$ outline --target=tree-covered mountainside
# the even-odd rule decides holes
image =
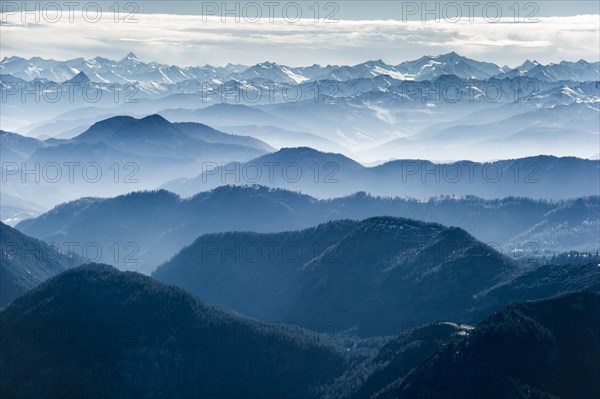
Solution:
[[[464,230],[411,220],[388,217],[377,217],[359,221],[345,220],[327,223],[305,230],[265,234],[238,232],[203,235],[152,274],[157,279],[182,287],[209,302],[229,307],[243,314],[265,320],[299,324],[307,328],[339,332],[349,330],[364,336],[398,334],[406,323],[429,323],[446,320],[470,323],[476,323],[512,301],[539,299],[580,290],[600,291],[600,270],[595,263],[576,265],[520,265],[469,235]]]
[[[268,324],[240,316],[224,308],[206,304],[181,289],[163,284],[137,273],[121,272],[107,265],[89,264],[63,272],[18,298],[0,313],[2,348],[0,352],[0,396],[21,398],[58,397],[304,398],[482,398],[596,398],[600,390],[597,377],[600,368],[600,294],[583,292],[536,302],[513,303],[490,316],[475,327],[449,322],[421,325],[416,321],[402,323],[397,337],[360,339],[328,336],[292,325]],[[383,220],[370,220],[361,230],[372,231]],[[336,234],[356,222],[335,222]],[[388,313],[378,313],[387,322],[395,323]],[[543,280],[548,273],[538,269],[538,277]],[[404,221],[404,228],[415,228],[411,224]],[[522,283],[513,285],[528,289]]]
[[[480,240],[502,250],[518,254],[538,251],[597,250],[600,245],[600,197],[590,197],[574,200],[553,202],[520,198],[485,200],[473,196],[462,198],[444,197],[421,201],[415,199],[375,197],[362,193],[331,200],[318,200],[309,196],[294,192],[257,186],[225,186],[184,199],[164,190],[152,192],[136,192],[113,198],[86,198],[63,204],[36,218],[20,222],[16,227],[25,233],[40,239],[62,243],[72,241],[97,242],[105,249],[117,242],[121,244],[134,243],[138,249],[133,256],[135,264],[115,263],[109,251],[105,251],[100,259],[89,259],[113,264],[119,268],[149,273],[199,236],[206,233],[234,231],[277,232],[307,228],[330,220],[359,219],[382,215],[403,217],[461,227]]]
[[[359,221],[339,221],[326,223],[306,230],[271,234],[242,233],[205,234],[153,273],[155,278],[184,288],[209,302],[224,305],[244,314],[264,320],[298,324],[307,328],[333,331],[354,330],[361,335],[397,334],[406,323],[426,323],[434,321],[463,319],[478,293],[507,279],[517,270],[516,264],[490,247],[480,242],[461,229],[406,219],[387,217],[377,217]]]
[[[453,340],[425,361],[398,386],[389,386],[374,397],[382,399],[393,398],[543,398],[587,399],[600,398],[600,305],[600,294],[588,292],[579,292],[555,298],[534,302],[514,303],[491,315],[464,338]]]
[[[162,284],[140,274],[119,271],[107,265],[91,264],[63,272],[16,300],[0,314],[2,329],[2,350],[0,354],[0,396],[7,398],[72,397],[103,398],[317,398],[317,388],[343,372],[349,363],[349,353],[335,347],[321,335],[295,327],[267,324],[237,316],[224,309],[207,305],[180,289]]]
[[[600,293],[600,268],[598,262],[581,264],[549,264],[526,269],[501,284],[495,286],[488,291],[482,292],[477,297],[476,306],[471,309],[473,319],[481,320],[503,305],[514,301],[537,300],[571,292],[587,290]]]
[[[323,399],[361,399],[370,398],[384,387],[400,384],[407,374],[449,341],[457,337],[466,335],[474,327],[467,325],[461,325],[450,322],[445,322],[420,326],[406,325],[407,331],[392,339],[383,345],[374,356],[365,360],[360,360],[346,371],[343,375],[337,378],[323,389]]]
[[[61,248],[49,245],[42,241],[27,236],[0,221],[0,308],[6,307],[13,299],[36,286],[47,279],[71,267],[78,266],[81,262],[80,257],[74,254],[62,253]]]

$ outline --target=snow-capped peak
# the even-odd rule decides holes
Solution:
[[[123,58],[118,62],[129,61],[134,61],[141,62],[133,52],[130,52]]]

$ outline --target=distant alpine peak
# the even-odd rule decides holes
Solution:
[[[370,60],[362,64],[366,65],[383,66],[389,66],[381,59],[378,59],[374,60]]]
[[[539,63],[535,60],[532,61],[528,59],[523,63],[523,66],[529,66],[531,67],[539,65]]]
[[[278,66],[276,63],[268,61],[264,61],[264,62],[257,64],[256,65],[256,66],[266,68],[273,68]]]
[[[448,60],[462,59],[466,58],[453,51],[448,53],[439,55],[431,58],[438,60]]]
[[[128,61],[126,60],[135,61],[141,62],[141,61],[133,52],[129,52],[126,56],[119,61],[119,62]]]

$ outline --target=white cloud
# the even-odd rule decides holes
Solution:
[[[53,24],[41,18],[39,23],[23,23],[18,15],[2,15],[2,37],[0,48],[1,55],[37,56],[58,59],[101,56],[118,59],[131,50],[143,59],[182,65],[224,64],[228,62],[250,64],[268,60],[291,65],[342,63],[354,64],[370,59],[380,58],[389,63],[396,63],[424,55],[455,51],[464,55],[501,64],[518,65],[527,57],[542,62],[585,59],[596,61],[600,59],[599,15],[588,15],[561,17],[540,17],[538,23],[515,23],[508,19],[495,24],[481,19],[452,23],[446,22],[392,21],[342,21],[327,23],[304,20],[292,24],[280,19],[270,22],[265,19],[258,23],[233,22],[222,23],[219,18],[209,18],[205,23],[200,16],[185,15],[143,14],[137,15],[138,23],[116,23],[108,15],[95,23],[88,23],[77,12],[72,23],[65,16]]]

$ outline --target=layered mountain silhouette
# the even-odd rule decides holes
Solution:
[[[5,190],[21,194],[26,193],[29,200],[33,198],[47,209],[64,201],[90,195],[107,196],[122,194],[134,190],[154,188],[176,177],[191,177],[202,172],[204,163],[218,163],[252,159],[275,149],[261,141],[251,137],[228,134],[199,123],[172,123],[157,114],[138,119],[127,116],[116,116],[95,123],[82,133],[70,139],[48,139],[43,141],[5,132],[1,132],[3,165],[6,169],[3,184]]]
[[[184,66],[147,62],[130,52],[119,60],[78,58],[62,61],[40,58],[4,57],[0,62],[2,188],[0,210],[0,398],[78,398],[425,399],[433,398],[598,399],[600,395],[600,62],[566,61],[544,65],[531,59],[514,68],[465,57],[453,52],[390,64],[378,58],[353,65],[290,66],[267,61],[252,65]]]
[[[42,241],[26,236],[15,229],[0,222],[0,260],[0,308],[4,308],[14,299],[25,292],[35,287],[47,279],[69,268],[77,266],[81,263],[81,257],[74,253],[70,253],[57,245],[49,245]]]
[[[510,196],[523,196],[542,199],[565,199],[588,195],[599,195],[600,186],[589,182],[600,181],[600,162],[572,157],[541,156],[482,163],[467,161],[447,163],[438,163],[422,160],[396,160],[372,167],[366,167],[341,154],[322,152],[305,147],[283,149],[246,162],[216,163],[206,167],[201,174],[193,178],[180,179],[164,184],[162,188],[187,196],[226,184],[256,184],[302,192],[320,198],[328,198],[351,194],[357,191],[365,191],[375,195],[394,196],[429,197],[439,195],[474,195],[486,198],[500,198]]]
[[[333,141],[355,153],[364,162],[410,158],[446,160],[474,159],[480,161],[547,154],[561,156],[589,157],[588,148],[596,146],[598,134],[599,63],[582,60],[545,65],[529,61],[514,69],[468,58],[452,52],[391,65],[381,60],[371,60],[355,65],[336,65],[300,67],[284,66],[269,61],[250,66],[228,65],[224,67],[205,66],[187,67],[144,62],[130,55],[118,61],[101,58],[59,61],[34,58],[5,57],[0,63],[0,87],[14,116],[10,118],[3,116],[3,128],[33,134],[66,137],[109,115],[141,116],[159,113],[171,121],[205,123],[222,130],[225,126],[268,126],[318,136],[326,141],[309,141],[311,146],[319,144],[319,149],[332,151],[328,141]],[[58,101],[20,101],[35,92],[40,97],[48,95],[39,87],[46,83],[58,88]],[[92,101],[83,94],[85,87],[99,93],[97,101]],[[292,135],[288,146],[308,145],[305,140],[295,140]],[[435,136],[426,134],[438,125],[447,125]],[[456,138],[450,145],[445,138],[449,133]],[[491,118],[480,118],[482,114],[495,115]],[[577,114],[571,108],[586,111]]]
[[[159,114],[172,121],[177,122],[194,122],[207,124],[213,126],[220,126],[225,124],[233,126],[240,125],[254,125],[263,126],[267,125],[285,126],[289,127],[294,126],[290,122],[265,111],[242,104],[220,103],[197,109],[185,109],[183,108],[162,110]]]
[[[152,170],[163,168],[168,169],[174,166],[189,167],[195,163],[196,167],[201,170],[197,162],[247,159],[273,149],[266,144],[256,139],[232,135],[221,132],[202,124],[192,123],[173,124],[158,115],[151,115],[140,119],[124,116],[119,116],[103,120],[94,124],[81,134],[69,140],[60,141],[55,145],[36,152],[31,155],[31,160],[46,159],[57,159],[55,152],[60,152],[64,145],[105,145],[104,151],[99,147],[99,153],[84,159],[88,162],[101,158],[118,160],[129,157],[130,162],[141,162],[140,170],[144,167],[152,167]],[[62,155],[68,158],[70,153],[78,159],[76,151],[69,149]],[[116,150],[124,154],[119,158],[109,152]],[[184,169],[176,175],[186,174]],[[55,153],[46,155],[50,150]],[[155,161],[156,165],[150,163]]]
[[[587,157],[588,148],[595,148],[598,140],[598,132],[599,116],[597,107],[582,98],[595,99],[600,93],[599,86],[582,83],[571,88],[562,86],[550,89],[546,93],[543,100],[536,97],[524,103],[507,104],[497,108],[480,110],[475,111],[455,120],[434,124],[409,137],[398,138],[360,152],[361,157],[397,158],[408,155],[409,150],[413,151],[413,157],[421,157],[427,159],[437,159],[447,157],[471,159],[478,152],[484,153],[490,159],[506,158],[506,154],[516,158],[526,157],[535,154],[550,154],[561,156],[576,154]],[[540,100],[545,104],[540,106]]]
[[[46,146],[46,144],[42,141],[31,137],[27,137],[12,133],[0,130],[0,155],[3,162],[21,162],[25,160],[35,151]]]
[[[318,149],[321,151],[348,154],[349,150],[334,141],[315,134],[299,131],[291,131],[289,126],[287,129],[271,125],[244,124],[239,126],[229,124],[223,127],[223,130],[231,133],[251,136],[266,142],[278,149],[296,147],[308,147]]]
[[[0,392],[3,397],[37,398],[41,396],[102,398],[111,397],[170,397],[189,398],[208,397],[315,398],[317,387],[343,372],[350,361],[350,354],[331,345],[321,335],[294,327],[267,324],[237,316],[227,310],[207,305],[180,289],[161,284],[139,274],[128,272],[124,273],[105,265],[91,264],[64,272],[18,299],[1,314],[3,351],[0,357]]]
[[[139,119],[125,116],[110,118],[96,123],[87,130],[71,140],[80,143],[92,143],[103,142],[118,148],[126,148],[139,154],[148,156],[167,155],[180,157],[191,156],[198,158],[209,155],[218,159],[218,155],[211,153],[228,150],[249,151],[254,148],[255,152],[273,150],[268,145],[256,139],[232,135],[221,132],[202,124],[192,123],[173,124],[159,115],[152,115]],[[242,154],[236,154],[230,157],[237,158]]]
[[[361,335],[397,334],[405,323],[423,323],[443,319],[465,319],[465,310],[474,305],[473,297],[486,288],[500,283],[516,271],[517,266],[492,248],[478,241],[463,230],[405,219],[377,217],[359,221],[343,221],[331,222],[303,231],[269,234],[243,233],[210,234],[202,236],[153,273],[154,278],[182,287],[211,303],[220,304],[250,316],[265,320],[297,324],[315,330],[320,327],[332,331],[354,330]]]
[[[320,200],[294,192],[257,186],[225,186],[185,199],[164,190],[155,192],[137,192],[109,199],[87,198],[63,204],[38,217],[18,223],[17,228],[33,237],[62,244],[70,241],[97,242],[105,249],[117,242],[121,244],[134,243],[138,249],[133,258],[136,262],[125,264],[122,258],[116,264],[110,251],[105,251],[100,259],[90,259],[114,264],[118,268],[149,272],[174,255],[184,246],[193,242],[199,235],[212,232],[251,231],[262,233],[302,229],[332,220],[347,219],[361,219],[381,215],[404,217],[461,227],[480,240],[507,254],[532,255],[575,249],[593,251],[598,249],[600,201],[598,197],[553,202],[520,198],[508,198],[500,200],[484,200],[474,197],[457,198],[443,197],[422,201],[410,199],[373,197],[363,193],[331,200]]]
[[[299,324],[307,328],[334,331],[350,330],[365,336],[396,334],[407,324],[448,320],[472,323],[480,320],[498,308],[514,300],[539,299],[571,291],[600,289],[600,272],[596,264],[568,265],[520,266],[490,247],[480,242],[461,229],[390,217],[374,217],[359,222],[345,220],[323,224],[307,230],[268,234],[246,233],[228,233],[203,235],[154,272],[155,278],[181,287],[212,303],[223,305],[250,316],[272,321]]]

